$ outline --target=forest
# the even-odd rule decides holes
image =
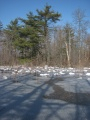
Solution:
[[[63,25],[60,25],[61,20],[63,16],[62,13],[55,12],[50,5],[46,5],[43,10],[36,9],[37,14],[35,16],[30,10],[30,12],[26,14],[26,19],[21,17],[17,18],[16,18],[9,23],[6,28],[3,28],[3,21],[0,22],[0,65],[24,65],[41,66],[46,65],[50,66],[69,67],[89,67],[90,65],[90,33],[88,32],[88,28],[90,28],[90,21],[86,20],[86,16],[84,11],[80,9],[76,9],[72,14],[72,16],[73,22],[71,23],[68,22]],[[58,23],[59,25],[56,24]]]

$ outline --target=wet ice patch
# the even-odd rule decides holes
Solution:
[[[90,81],[90,78],[88,78],[86,79]]]
[[[7,76],[3,76],[3,79],[7,79]]]
[[[71,72],[70,71],[69,75],[75,75],[75,73]]]
[[[90,76],[90,73],[86,73],[87,76]]]

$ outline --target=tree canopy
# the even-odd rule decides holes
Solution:
[[[26,19],[22,18],[16,18],[15,20],[11,21],[9,25],[7,27],[6,33],[11,37],[13,45],[14,45],[15,49],[17,49],[19,52],[21,57],[28,57],[30,58],[36,56],[39,51],[41,44],[43,41],[43,36],[44,38],[47,34],[47,32],[49,25],[49,24],[54,22],[54,23],[60,19],[58,18],[62,15],[58,13],[59,12],[55,13],[54,10],[51,10],[51,6],[46,5],[44,9],[39,11],[40,10],[35,10],[37,11],[37,15],[35,15],[31,12],[29,12],[26,16],[27,18]]]

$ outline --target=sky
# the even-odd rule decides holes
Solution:
[[[84,10],[87,17],[86,20],[87,18],[90,22],[90,0],[0,0],[0,21],[2,22],[4,29],[9,24],[11,20],[13,20],[18,17],[25,18],[26,18],[26,14],[28,14],[31,10],[35,15],[36,13],[36,9],[42,10],[46,4],[47,2],[47,4],[52,6],[52,8],[50,9],[52,9],[56,12],[58,12],[62,14],[62,16],[61,21],[57,24],[59,25],[63,25],[68,22],[69,22],[69,23],[73,21],[73,19],[72,15],[75,10],[79,8],[82,10]]]

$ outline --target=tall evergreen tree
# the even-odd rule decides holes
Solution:
[[[18,19],[16,18],[15,20],[11,21],[9,25],[7,25],[7,29],[5,31],[9,40],[9,42],[11,45],[12,46],[16,45],[14,44],[17,39],[19,39],[19,31],[20,27],[18,23]]]
[[[38,19],[41,23],[42,28],[43,32],[44,40],[44,44],[45,54],[44,52],[45,56],[44,55],[46,63],[47,65],[48,63],[49,60],[50,62],[49,50],[50,52],[49,47],[50,47],[49,44],[50,43],[49,38],[49,28],[53,22],[54,23],[55,23],[60,20],[61,14],[58,14],[60,13],[53,11],[55,10],[51,10],[51,6],[48,5],[47,4],[43,10],[38,10],[37,8],[37,15],[38,13],[37,17]]]
[[[32,11],[27,14],[27,18],[26,19],[20,18],[17,19],[17,17],[13,22],[12,20],[8,26],[7,25],[7,30],[6,30],[8,35],[9,35],[13,45],[21,54],[21,56],[26,58],[27,57],[31,58],[36,56],[39,51],[39,50],[42,46],[42,42],[43,40],[43,45],[45,49],[46,58],[46,62],[49,55],[47,54],[49,50],[47,52],[48,47],[47,46],[49,43],[47,37],[49,32],[48,31],[49,28],[52,23],[57,23],[55,22],[59,21],[59,17],[62,17],[60,16],[62,15],[57,12],[53,12],[55,11],[51,10],[51,6],[46,5],[44,9],[39,11],[38,9],[37,11],[37,15],[33,15]],[[20,22],[20,26],[19,24]]]
[[[43,10],[39,10],[37,9],[38,16],[37,16],[39,20],[39,22],[40,20],[43,28],[44,34],[44,36],[47,36],[48,29],[50,26],[50,24],[55,23],[60,20],[61,14],[58,14],[60,13],[53,11],[55,10],[51,10],[51,6],[48,5],[47,4]]]
[[[40,40],[41,33],[42,35],[42,30],[40,29],[40,25],[39,21],[38,21],[36,16],[32,14],[34,13],[30,12],[29,13],[28,15],[27,13],[27,19],[20,18],[20,19],[23,23],[23,27],[20,31],[20,34],[21,38],[25,38],[26,42],[26,48],[29,52],[29,56],[30,54],[29,58],[31,56],[32,57],[36,56],[37,53],[39,49],[39,45],[41,38]]]

